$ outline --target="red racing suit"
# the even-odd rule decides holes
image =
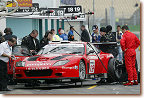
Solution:
[[[125,57],[124,55],[125,59],[125,64],[128,75],[128,80],[130,81],[137,80],[137,72],[135,66],[136,57],[136,53],[135,49],[137,49],[140,44],[140,41],[135,34],[131,33],[130,31],[126,31],[122,37],[122,38],[120,42],[122,50],[125,52]]]

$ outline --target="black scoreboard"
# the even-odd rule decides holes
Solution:
[[[80,6],[61,6],[58,8],[64,8],[66,14],[67,13],[82,13],[82,7]]]

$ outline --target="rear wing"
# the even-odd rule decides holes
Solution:
[[[97,45],[117,45],[117,42],[104,42],[100,43],[92,43],[90,44]]]
[[[118,45],[118,43],[116,42],[103,42],[101,43],[90,43],[93,45],[97,48],[100,48],[98,47],[102,45],[105,46],[103,45],[108,46],[113,46],[117,47]],[[106,46],[106,48],[107,48],[107,47]]]

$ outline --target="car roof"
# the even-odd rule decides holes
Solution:
[[[53,42],[49,42],[49,44],[43,47],[44,48],[45,48],[49,47],[50,43],[52,45],[53,44],[82,44],[86,45],[87,43],[88,42],[84,42],[72,41],[51,41]]]
[[[50,41],[49,44],[87,44],[87,42],[75,41]]]

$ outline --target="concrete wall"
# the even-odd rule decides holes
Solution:
[[[7,27],[10,27],[12,30],[14,35],[17,35],[18,38],[22,38],[27,35],[31,33],[30,32],[34,29],[37,29],[37,31],[39,27],[39,23],[38,20],[34,19],[19,19],[11,18],[7,18],[6,23]]]

